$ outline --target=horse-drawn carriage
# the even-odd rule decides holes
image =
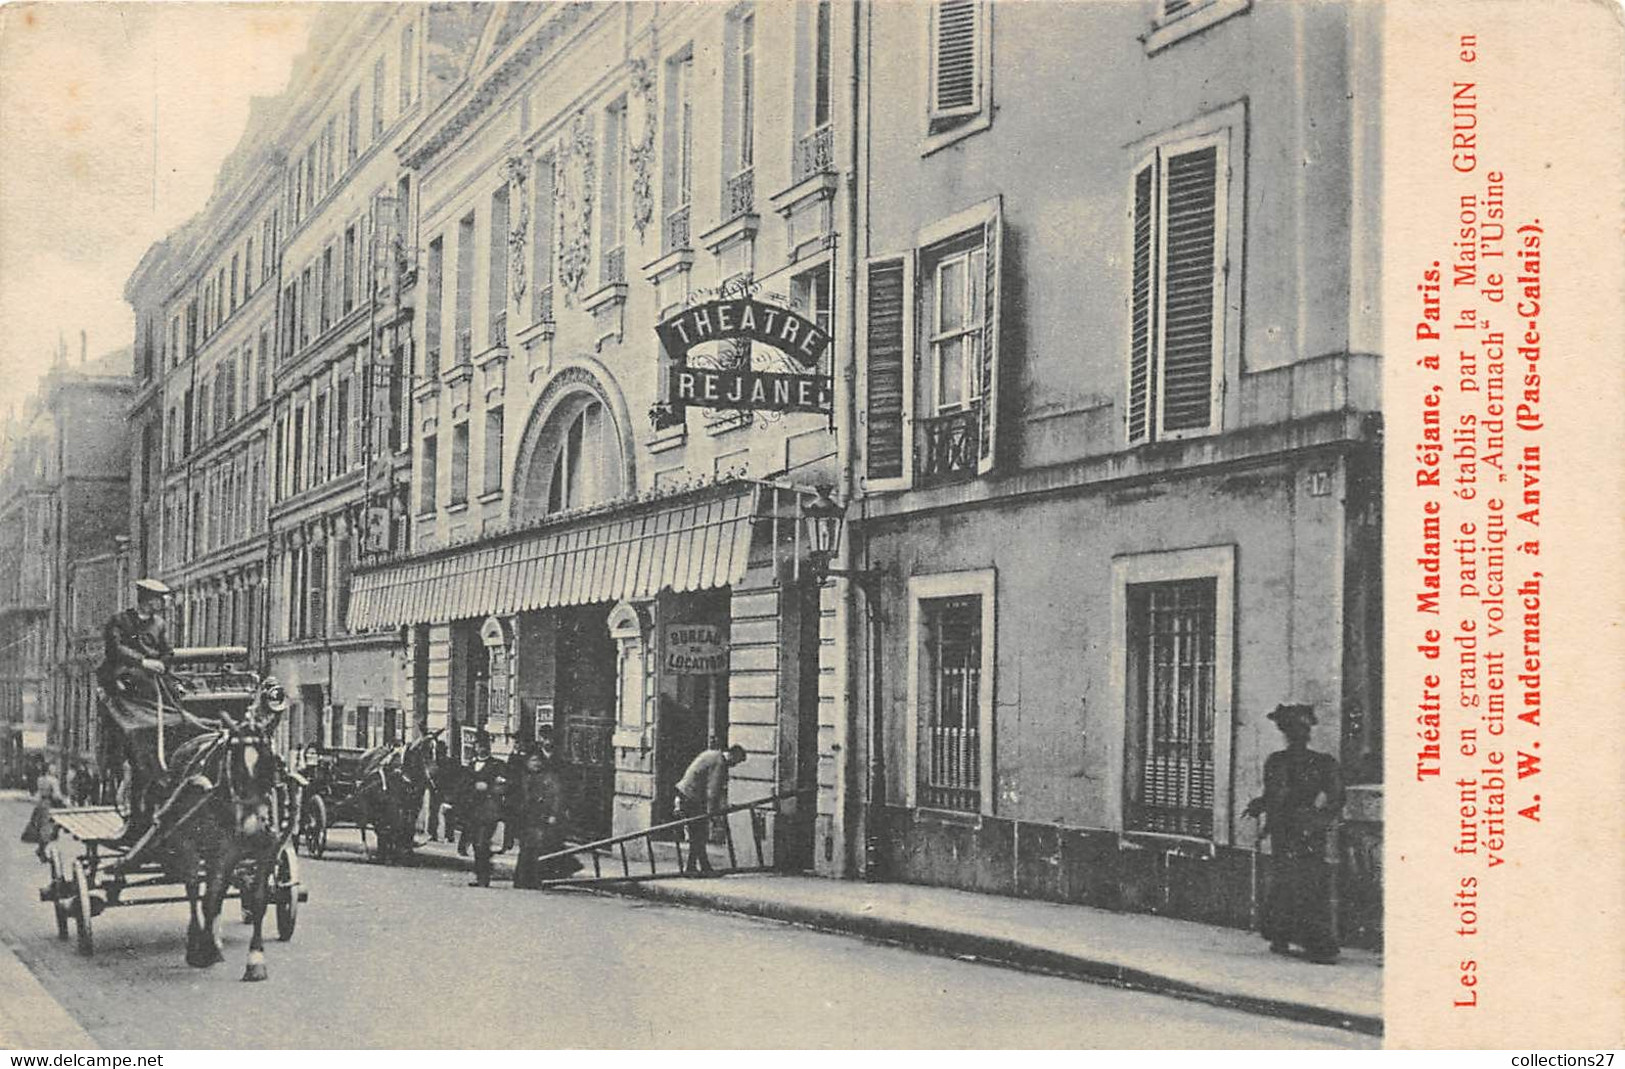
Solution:
[[[94,953],[92,920],[110,907],[185,901],[191,905],[187,963],[205,967],[221,960],[219,920],[225,898],[240,898],[245,920],[254,927],[245,979],[265,979],[261,930],[265,910],[274,906],[278,937],[285,942],[294,935],[299,903],[306,900],[291,839],[298,822],[299,778],[287,771],[272,748],[272,736],[286,702],[278,686],[246,669],[246,650],[238,646],[175,650],[167,677],[102,693],[103,729],[114,733],[128,768],[119,805],[66,807],[51,812],[54,825],[77,841],[77,856],[65,863],[58,848],[47,851],[52,878],[39,897],[54,906],[59,938],[67,939],[70,919],[75,925],[82,954]]]
[[[404,857],[414,848],[416,818],[433,777],[432,756],[433,737],[410,743],[389,743],[369,749],[311,746],[300,749],[295,762],[306,782],[302,792],[297,840],[311,858],[320,859],[326,853],[330,829],[349,826],[360,830],[363,849],[372,854],[366,839],[369,828],[375,835],[377,858],[385,863]]]

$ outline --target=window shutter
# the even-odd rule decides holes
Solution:
[[[978,411],[979,435],[977,474],[987,474],[995,465],[997,458],[997,436],[1000,401],[999,332],[1002,318],[1000,309],[1002,245],[1002,202],[996,200],[991,217],[984,225],[985,261],[986,270],[981,375],[981,403]]]
[[[869,489],[894,489],[906,486],[911,472],[909,422],[912,382],[910,362],[911,339],[912,259],[905,256],[872,260],[867,264],[865,338],[865,472]]]
[[[936,114],[954,114],[977,111],[979,105],[979,88],[977,24],[977,0],[943,0],[937,4],[935,27],[935,72],[933,109]]]
[[[1152,343],[1156,335],[1155,271],[1153,261],[1156,168],[1154,160],[1142,168],[1135,177],[1133,217],[1131,336],[1126,427],[1128,443],[1146,442],[1150,436],[1150,418],[1155,409]]]
[[[1217,285],[1219,146],[1210,144],[1194,150],[1165,157],[1165,204],[1161,382],[1159,394],[1160,426],[1162,433],[1209,429],[1213,416]]]

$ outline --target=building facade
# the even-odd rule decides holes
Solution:
[[[1260,791],[1263,759],[1282,743],[1266,715],[1280,701],[1312,701],[1319,717],[1312,745],[1337,756],[1353,789],[1344,830],[1343,936],[1373,940],[1380,916],[1377,807],[1381,766],[1379,317],[1376,27],[1365,5],[1255,5],[1243,0],[1142,4],[1021,5],[947,1],[866,9],[864,238],[856,438],[861,490],[853,524],[855,564],[878,573],[869,590],[878,625],[863,649],[865,684],[853,734],[865,762],[867,863],[882,877],[1141,910],[1245,926],[1257,905],[1258,828],[1240,813]]]
[[[833,42],[852,28],[840,5],[559,4],[498,8],[484,27],[465,80],[401,146],[419,187],[414,338],[412,538],[408,552],[358,575],[350,624],[381,632],[406,627],[414,718],[424,730],[448,729],[459,747],[483,728],[499,752],[550,726],[570,769],[577,834],[604,835],[670,819],[674,783],[701,748],[738,742],[751,756],[732,776],[734,802],[799,792],[768,833],[779,864],[812,869],[820,782],[832,793],[833,702],[821,702],[820,593],[800,568],[799,502],[836,471],[835,415],[670,404],[675,363],[664,356],[656,325],[722,297],[751,298],[830,344],[814,373],[827,377],[848,340],[835,321],[834,295],[849,282],[840,240],[850,162],[849,65]],[[762,342],[730,337],[696,346],[688,365],[748,374],[784,368],[785,353]]]
[[[0,468],[0,779],[21,785],[30,762],[44,760],[59,770],[94,761],[97,742],[95,718],[87,715],[81,699],[86,668],[83,645],[88,620],[102,607],[100,593],[86,597],[72,579],[89,561],[110,560],[122,549],[128,509],[124,413],[131,390],[131,351],[124,348],[89,362],[82,338],[79,362],[70,364],[65,349],[8,429]],[[87,626],[99,637],[101,620]]]

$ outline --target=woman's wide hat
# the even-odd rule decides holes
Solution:
[[[1313,725],[1317,723],[1313,705],[1301,703],[1281,703],[1266,717],[1282,727],[1291,722],[1298,722],[1308,725]]]

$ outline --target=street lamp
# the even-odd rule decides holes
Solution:
[[[809,570],[815,582],[820,586],[830,577],[840,577],[852,580],[867,590],[881,575],[878,569],[851,570],[831,568],[830,563],[839,551],[841,535],[845,520],[845,507],[833,500],[828,487],[819,487],[815,498],[802,506],[803,521],[808,544]]]

